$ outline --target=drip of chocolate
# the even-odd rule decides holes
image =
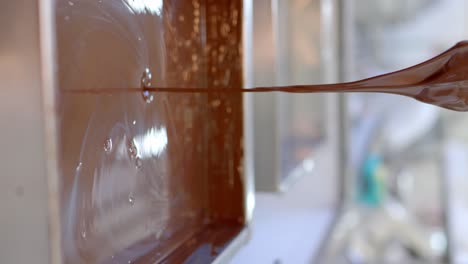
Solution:
[[[462,41],[441,54],[429,60],[414,66],[394,72],[362,80],[351,82],[333,84],[317,85],[303,85],[276,87],[232,88],[227,89],[200,87],[181,88],[179,87],[146,87],[145,90],[157,92],[184,92],[209,93],[213,92],[224,93],[253,92],[276,92],[299,93],[347,92],[374,92],[396,94],[411,97],[422,102],[431,104],[448,109],[456,111],[468,111],[468,41]],[[86,90],[89,92],[116,92],[117,89],[100,89],[98,91],[90,90]],[[130,89],[118,89],[123,92],[136,91],[136,89],[128,88]]]

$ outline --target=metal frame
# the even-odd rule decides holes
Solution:
[[[0,230],[0,254],[2,263],[61,263],[59,204],[59,180],[57,168],[55,117],[54,39],[54,23],[53,2],[49,0],[23,0],[4,2],[0,11],[0,16],[4,19],[0,27],[0,32],[3,36],[0,47],[0,78],[4,84],[1,97],[1,111],[0,120],[3,125],[0,144],[5,151],[0,161],[2,185],[0,187],[0,208],[2,212]],[[14,30],[22,34],[10,34]],[[10,121],[14,115],[15,122]]]
[[[243,115],[244,125],[243,129],[244,137],[244,159],[243,164],[245,199],[245,213],[246,221],[248,224],[251,220],[255,203],[255,192],[254,169],[255,158],[254,151],[254,132],[252,129],[254,123],[253,110],[253,99],[252,94],[244,93],[243,98]],[[243,64],[244,86],[249,87],[253,84],[253,60],[252,49],[253,45],[252,41],[253,29],[253,0],[243,0]]]
[[[305,172],[296,167],[286,178],[281,177],[281,170],[280,153],[282,152],[280,144],[283,129],[282,125],[285,118],[283,110],[286,106],[286,95],[279,93],[253,95],[253,107],[255,123],[255,172],[256,190],[264,192],[285,192],[299,179],[310,172]],[[253,85],[291,85],[289,65],[288,19],[279,13],[288,9],[288,2],[276,0],[265,1],[271,3],[271,33],[267,36],[272,38],[273,44],[274,64],[258,73],[263,76],[256,77],[263,80],[254,82]],[[323,71],[321,73],[325,82],[337,82],[336,74],[339,64],[332,58],[336,53],[337,26],[335,17],[333,13],[334,1],[320,1],[321,11],[320,23],[322,24],[320,35],[320,59]],[[327,138],[334,138],[339,136],[336,132],[338,101],[339,96],[335,94],[329,94],[325,96],[327,105],[324,113],[327,117]],[[333,153],[338,150],[336,142],[332,142]],[[270,79],[266,79],[267,74],[275,77]],[[334,139],[330,141],[338,141]]]
[[[56,81],[54,74],[56,71],[55,48],[55,14],[53,6],[54,1],[50,0],[39,0],[40,10],[41,53],[43,88],[43,96],[44,110],[47,116],[44,119],[46,138],[45,138],[47,158],[46,163],[48,182],[49,225],[50,255],[50,263],[62,263],[61,237],[60,234],[61,227],[60,214],[60,179],[58,169],[58,146],[57,125],[56,112]]]

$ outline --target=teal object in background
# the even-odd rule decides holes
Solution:
[[[372,154],[366,158],[363,164],[360,175],[359,189],[358,197],[360,202],[369,206],[378,206],[382,203],[384,195],[384,189],[385,187],[383,171],[383,162],[381,156],[374,154]]]

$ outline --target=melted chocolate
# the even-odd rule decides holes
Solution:
[[[276,92],[299,93],[344,92],[374,92],[396,94],[411,97],[417,100],[455,111],[468,111],[468,41],[464,41],[458,43],[453,47],[441,54],[423,63],[398,71],[362,80],[351,82],[333,84],[317,85],[302,85],[278,87],[266,87],[221,89],[202,87],[181,88],[179,87],[147,87],[146,90],[156,92],[185,92],[208,93],[218,92],[227,93],[250,92]],[[93,90],[87,90],[87,92],[115,92],[115,89],[99,89],[99,91]],[[128,89],[134,92],[135,89]]]
[[[221,91],[233,87],[242,87],[242,0],[181,0],[147,1],[83,0],[77,1],[57,0],[57,35],[59,130],[59,159],[61,175],[62,248],[65,263],[179,263],[194,259],[201,263],[210,263],[244,227],[244,184],[242,168],[243,152],[243,132],[242,95],[223,93],[142,93],[140,85],[165,85],[173,87],[211,87]],[[101,87],[114,87],[109,92]],[[140,87],[134,90],[125,87]]]
[[[269,92],[273,91],[297,93],[322,92],[378,92],[399,94],[458,111],[468,111],[467,77],[468,43],[463,42],[433,59],[408,69],[360,81],[343,84],[242,88],[242,0],[165,0],[161,6],[140,6],[159,1],[143,1],[85,0],[79,1],[57,0],[57,19],[58,101],[60,118],[58,127],[61,180],[62,243],[64,262],[69,263],[153,263],[210,262],[244,228],[243,141],[242,92]]]

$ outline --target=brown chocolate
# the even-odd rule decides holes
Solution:
[[[242,92],[379,92],[401,94],[457,111],[467,111],[467,59],[468,44],[464,42],[433,59],[405,70],[355,82],[325,85],[244,88],[242,81],[242,0],[181,0],[149,1],[83,0],[79,1],[57,0],[57,37],[59,81],[58,100],[60,120],[59,125],[59,150],[61,177],[62,246],[65,263],[120,263],[129,261],[139,263],[157,262],[176,263],[194,259],[202,263],[209,262],[222,251],[243,227],[244,215],[243,171],[242,167],[243,145]],[[145,4],[163,3],[160,6],[141,6]]]
[[[212,0],[118,1],[114,0],[57,0],[57,36],[59,83],[58,97],[59,111],[59,150],[61,177],[62,246],[65,263],[178,263],[195,258],[201,263],[207,263],[217,256],[244,227],[244,190],[242,164],[243,156],[242,140],[243,134],[242,95],[219,92],[232,87],[242,87],[242,0]],[[191,87],[212,87],[215,92],[202,94],[143,91],[140,86]],[[114,87],[110,91],[104,87]]]

